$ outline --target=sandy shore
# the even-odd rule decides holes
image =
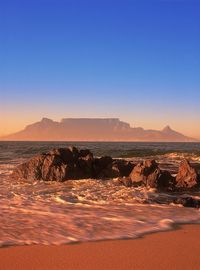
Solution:
[[[35,270],[66,269],[64,270],[75,269],[85,270],[93,269],[98,270],[147,269],[168,269],[200,269],[200,225],[185,225],[180,229],[172,231],[147,235],[141,238],[133,240],[127,240],[105,241],[79,244],[58,246],[44,246],[40,245],[19,247],[4,248],[0,249],[0,270],[20,270],[24,269]]]

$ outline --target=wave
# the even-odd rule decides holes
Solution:
[[[117,179],[104,181],[93,179],[68,181],[64,183],[52,182],[32,182],[12,181],[9,176],[16,165],[21,163],[38,153],[57,147],[65,147],[66,143],[13,143],[0,144],[1,153],[0,160],[0,223],[4,225],[0,229],[0,246],[40,244],[54,244],[58,245],[67,243],[113,239],[135,238],[148,233],[172,229],[174,224],[195,223],[200,223],[200,211],[196,209],[189,209],[173,203],[177,194],[158,193],[153,189],[126,187],[119,184]],[[200,165],[200,159],[199,144],[180,144],[110,143],[80,143],[80,147],[89,147],[97,156],[110,155],[116,158],[126,158],[136,163],[145,158],[153,157],[159,162],[161,169],[166,169],[176,175],[180,161],[184,158],[188,158],[194,164]],[[200,199],[200,193],[193,194],[193,198]],[[182,193],[182,197],[192,195]]]
[[[1,201],[0,210],[1,214],[0,219],[0,223],[4,225],[0,229],[0,246],[15,245],[46,244],[53,244],[58,245],[67,243],[114,239],[135,238],[148,233],[172,229],[174,223],[200,223],[200,211],[197,209],[190,209],[177,205],[173,204],[174,195],[162,193],[157,193],[154,189],[136,188],[127,188],[123,186],[117,185],[117,179],[104,181],[92,179],[84,180],[74,180],[63,183],[47,183],[41,182],[27,183],[9,182],[8,176],[0,188],[5,190],[1,193],[0,199]],[[184,194],[181,196],[188,196],[188,194]],[[196,194],[197,199],[200,194]]]
[[[48,208],[44,211],[31,209],[9,209],[9,215],[4,223],[4,228],[1,228],[1,237],[0,246],[14,245],[51,244],[58,245],[75,242],[81,242],[102,240],[115,239],[131,239],[136,238],[148,233],[170,230],[176,224],[194,223],[199,224],[200,220],[200,214],[199,210],[193,210],[187,211],[187,209],[173,206],[169,206],[141,205],[131,205],[120,207],[107,206],[91,207],[80,205],[65,207],[65,213],[50,212]]]

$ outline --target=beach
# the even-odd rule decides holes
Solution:
[[[161,270],[176,269],[199,269],[200,261],[199,251],[200,247],[200,225],[184,225],[180,227],[178,226],[174,230],[166,232],[162,232],[146,235],[140,238],[132,240],[117,240],[93,242],[56,246],[48,245],[50,246],[39,245],[15,247],[0,248],[0,270],[13,270],[30,269],[34,270],[59,269],[69,269],[80,270],[78,269],[96,270],[109,269],[107,270],[128,269],[157,269]]]

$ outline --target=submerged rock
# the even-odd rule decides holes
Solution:
[[[191,165],[188,160],[184,159],[180,164],[178,173],[176,177],[176,187],[179,188],[192,188],[196,187],[199,183],[198,175],[196,170]]]
[[[186,197],[184,198],[179,198],[174,201],[174,203],[179,204],[181,204],[185,207],[199,208],[200,206],[200,201],[199,199],[195,199],[191,197]]]

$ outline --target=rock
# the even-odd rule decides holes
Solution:
[[[197,186],[199,182],[198,176],[196,170],[191,166],[187,160],[184,160],[180,165],[176,180],[169,172],[160,170],[155,160],[146,160],[135,165],[131,162],[120,159],[113,159],[109,156],[105,156],[100,158],[94,158],[92,153],[87,149],[78,150],[76,147],[69,147],[67,148],[58,148],[46,153],[35,156],[28,161],[16,167],[16,168],[13,172],[12,177],[16,179],[38,180],[51,181],[65,181],[71,179],[85,179],[92,178],[96,179],[115,178],[119,178],[119,183],[128,187],[142,185],[164,191],[169,191],[192,188]]]
[[[112,166],[113,159],[111,157],[107,156],[103,156],[103,157],[95,159],[93,165],[93,177],[96,178],[109,178],[111,174]]]
[[[41,172],[42,165],[46,155],[45,154],[41,154],[41,155],[36,156],[28,161],[20,165],[15,168],[12,174],[12,177],[16,179],[24,179],[37,180],[42,178],[42,170]]]
[[[70,179],[75,179],[92,178],[92,171],[93,165],[92,163],[94,159],[92,153],[88,150],[82,150],[78,151],[78,149],[74,147],[65,148],[55,149],[46,154],[42,154],[32,158],[28,161],[23,164],[18,166],[14,171],[12,175],[15,178],[32,179],[36,180],[55,181],[64,181]]]
[[[139,163],[135,166],[130,174],[130,178],[132,182],[133,185],[144,185],[148,187],[154,188],[157,187],[157,182],[160,174],[160,170],[155,160],[146,160],[144,161]]]
[[[134,166],[132,163],[125,160],[117,159],[114,160],[110,157],[106,156],[99,159],[97,159],[94,165],[94,171],[95,169],[94,178],[114,178],[119,177],[128,176],[132,170]]]
[[[98,176],[97,174],[97,178],[115,178],[121,176],[119,168],[117,163],[114,162],[110,163],[105,169],[104,168]]]
[[[165,171],[161,171],[160,175],[157,181],[157,186],[158,190],[163,191],[173,191],[175,188],[175,177],[174,177],[169,173],[171,172]]]
[[[55,149],[45,154],[38,155],[21,165],[20,165],[14,170],[13,175],[14,178],[20,178],[34,180],[57,181],[65,181],[70,179],[105,178],[112,178],[129,175],[134,165],[127,161],[123,160],[114,160],[110,157],[106,156],[99,158],[94,158],[92,153],[87,149],[79,150],[74,147],[70,147],[64,148]]]
[[[174,203],[179,204],[181,204],[185,207],[199,208],[200,206],[200,200],[192,198],[193,197],[187,197],[183,198],[179,198],[174,201]]]
[[[40,175],[39,179],[47,180],[48,179],[50,181],[56,180],[57,181],[62,181],[65,179],[66,175],[66,171],[67,165],[63,163],[61,156],[53,154],[47,154],[44,159],[42,163],[39,167],[38,170],[40,170]]]
[[[135,165],[135,164],[132,163],[132,162],[120,159],[117,160],[116,160],[113,162],[113,166],[117,167],[119,171],[120,176],[123,177],[123,176],[128,177],[133,169]]]
[[[81,149],[79,152],[79,157],[80,157],[85,160],[92,160],[93,158],[93,154],[89,151],[91,150],[85,149]]]
[[[196,171],[200,179],[200,163],[193,163],[192,166]]]
[[[131,187],[132,186],[132,182],[130,178],[131,177],[119,177],[118,179],[118,183],[122,184],[127,187]]]
[[[192,188],[196,187],[199,183],[198,179],[198,175],[196,171],[190,164],[188,160],[184,159],[180,164],[178,173],[176,177],[176,187],[179,188]]]

